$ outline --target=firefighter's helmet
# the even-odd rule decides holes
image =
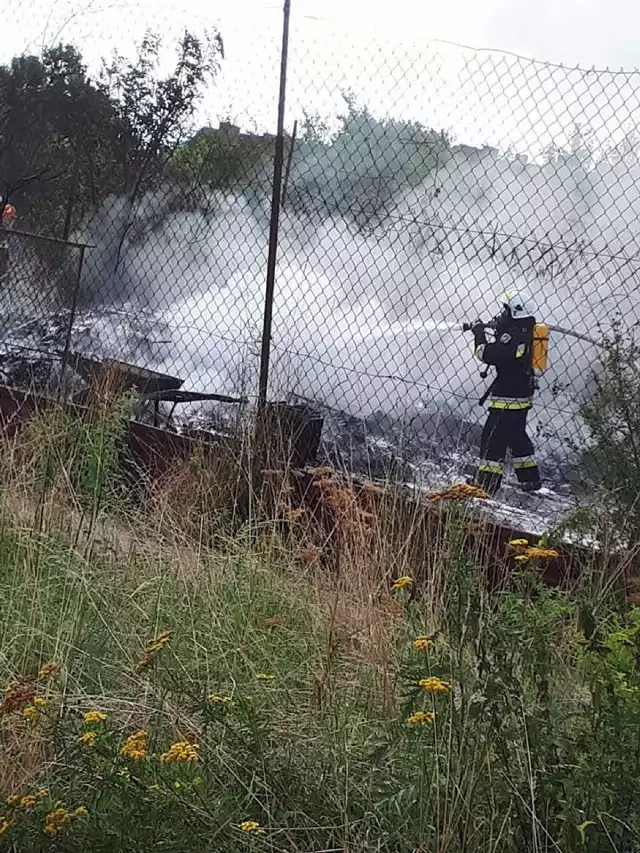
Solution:
[[[504,308],[508,309],[510,316],[516,320],[528,318],[533,318],[535,315],[535,310],[531,296],[527,293],[523,291],[507,291],[501,298],[501,303]]]

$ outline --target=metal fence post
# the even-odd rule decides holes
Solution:
[[[86,246],[80,244],[79,253],[78,266],[76,280],[73,292],[68,325],[65,338],[64,348],[61,357],[61,369],[59,389],[59,399],[61,399],[64,392],[64,378],[67,360],[69,354],[73,329],[77,312],[81,282],[81,277],[84,261]]]
[[[291,0],[284,0],[282,45],[277,130],[275,145],[270,227],[262,337],[258,399],[258,413],[262,412],[266,403],[268,386],[273,304],[278,240],[279,222],[284,154],[284,126],[289,27]]]

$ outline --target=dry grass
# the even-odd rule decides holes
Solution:
[[[272,458],[258,490],[251,489],[254,472],[229,455],[178,463],[135,502],[120,488],[108,431],[118,428],[113,398],[98,419],[78,426],[56,411],[39,416],[16,440],[5,441],[0,496],[0,580],[3,602],[0,666],[5,680],[34,673],[45,659],[61,661],[50,728],[28,726],[19,714],[0,715],[0,796],[5,797],[47,782],[60,800],[89,808],[87,828],[56,842],[60,851],[106,853],[110,837],[130,839],[121,849],[156,849],[159,841],[173,851],[244,851],[263,844],[272,851],[337,850],[388,853],[403,849],[463,851],[541,849],[539,838],[553,838],[553,849],[574,853],[571,831],[555,821],[552,805],[561,789],[533,783],[551,778],[561,764],[581,798],[583,752],[549,759],[590,716],[591,685],[583,677],[587,665],[574,602],[519,575],[515,592],[505,592],[504,578],[515,570],[511,555],[465,497],[411,500],[394,484],[355,483],[344,473],[321,469],[301,474]],[[126,767],[136,784],[123,786],[121,746],[127,736],[142,729],[150,732],[149,759],[143,767]],[[79,747],[85,710],[106,711],[103,764]],[[168,768],[157,758],[179,741],[199,743],[198,768]],[[39,849],[43,829],[25,821],[19,849]],[[425,677],[453,685],[438,697],[418,688]],[[266,835],[249,839],[238,828],[243,820],[257,820]],[[620,774],[614,768],[601,785],[609,793]],[[422,651],[413,646],[415,636],[430,637]],[[413,581],[393,591],[393,580],[407,576]],[[228,705],[211,704],[208,695],[228,697]],[[408,725],[414,711],[425,724]]]

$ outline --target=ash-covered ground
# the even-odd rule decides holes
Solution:
[[[382,411],[372,413],[366,417],[356,417],[312,398],[288,394],[287,402],[315,410],[324,419],[317,463],[330,465],[340,471],[382,482],[392,479],[412,490],[434,490],[473,476],[482,426],[481,419],[472,422],[453,412],[443,411],[441,407],[424,408],[399,418]],[[69,314],[61,313],[47,319],[24,322],[5,334],[0,345],[0,381],[8,385],[46,392],[57,390],[62,382],[67,396],[82,390],[84,383],[70,368],[62,370],[61,355],[67,345],[78,352],[84,340],[86,356],[115,355],[100,350],[95,341],[87,338],[86,331],[95,326],[95,318],[88,314],[77,319],[69,338]],[[502,490],[496,498],[483,503],[484,509],[495,519],[533,533],[542,533],[568,513],[577,502],[574,473],[556,435],[547,445],[544,429],[539,428],[536,441],[544,483],[542,491],[533,495],[520,493],[512,472],[508,472]],[[248,412],[232,404],[205,403],[177,407],[170,422],[163,423],[167,428],[182,431],[226,432],[233,429]],[[138,408],[136,416],[151,423],[154,414],[151,406]],[[164,404],[160,413],[167,416],[171,404]]]

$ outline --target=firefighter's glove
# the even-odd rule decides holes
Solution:
[[[472,324],[471,330],[474,336],[474,341],[476,347],[487,343],[485,329],[485,325],[482,321],[478,320]]]

